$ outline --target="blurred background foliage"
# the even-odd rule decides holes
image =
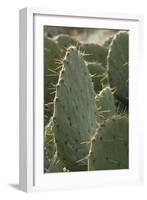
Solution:
[[[121,30],[104,29],[88,28],[84,28],[66,27],[61,27],[45,26],[44,29],[44,33],[49,37],[54,37],[60,34],[66,34],[73,37],[74,38],[82,42],[91,43],[96,43],[102,46],[105,41],[106,40]]]

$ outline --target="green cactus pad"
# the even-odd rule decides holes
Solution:
[[[112,90],[110,87],[106,87],[95,97],[96,99],[96,104],[99,111],[100,116],[99,114],[97,121],[100,123],[107,119],[109,117],[113,115],[114,115],[115,111],[116,111],[115,102]]]
[[[50,89],[51,87],[51,83],[54,84],[56,84],[58,80],[58,75],[50,71],[51,70],[49,69],[54,70],[59,66],[56,61],[60,58],[60,49],[56,42],[53,40],[46,37],[44,37],[44,103],[47,103],[53,101],[54,97],[54,94],[50,94],[54,91]]]
[[[128,118],[124,116],[115,116],[110,119],[106,120],[106,121],[103,127],[101,127],[98,131],[98,133],[92,141],[91,145],[91,149],[89,155],[88,166],[88,170],[100,170],[121,169],[128,169]]]
[[[54,38],[57,42],[60,47],[60,48],[65,50],[67,48],[71,46],[77,46],[79,44],[78,40],[77,40],[74,38],[70,36],[65,34],[60,34],[62,35],[58,35],[58,36]]]
[[[57,43],[52,39],[45,36],[44,37],[44,103],[46,106],[49,102],[53,102],[53,101],[55,94],[54,95],[55,88],[53,88],[53,85],[57,83],[58,80],[58,70],[56,70],[59,66],[59,64],[57,64],[57,60],[60,59],[61,53],[60,49]],[[49,107],[47,106],[44,107],[44,124],[46,125],[49,121],[49,120],[53,113],[53,104],[50,104]],[[54,71],[57,72],[57,73],[54,73]]]
[[[94,84],[94,89],[97,94],[102,88],[102,84],[101,80],[103,76],[104,73],[105,75],[105,69],[102,65],[101,63],[88,63],[87,65],[90,73],[92,76],[92,80]]]
[[[128,52],[129,48],[128,47],[128,43],[129,37],[127,32],[121,32],[117,34],[114,37],[110,46],[107,59],[108,73],[110,85],[112,88],[116,87],[116,91],[115,95],[118,100],[125,104],[128,104],[128,58],[129,54]]]
[[[95,94],[93,88],[93,84],[86,65],[79,51],[75,48],[71,47],[67,51],[64,61],[64,64],[60,73],[56,91],[56,95],[54,101],[54,113],[53,117],[54,123],[54,130],[58,153],[61,160],[69,170],[74,171],[79,171],[87,169],[87,160],[85,161],[86,157],[88,154],[90,146],[89,142],[91,138],[95,133],[96,129],[96,113]]]
[[[84,43],[86,44],[82,44],[80,47],[81,52],[83,52],[85,54],[84,59],[88,62],[95,62],[102,63],[104,67],[106,64],[106,59],[108,51],[107,49],[97,44],[91,43]]]

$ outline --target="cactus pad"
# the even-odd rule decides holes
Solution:
[[[106,61],[108,50],[105,48],[97,44],[91,43],[85,43],[87,44],[82,44],[80,47],[81,52],[83,52],[85,54],[84,59],[88,62],[97,62],[103,64],[104,67],[106,65]]]
[[[87,162],[84,159],[88,154],[90,146],[89,142],[95,133],[96,129],[96,107],[94,95],[93,84],[86,65],[79,51],[75,47],[70,47],[67,51],[66,55],[64,59],[64,64],[60,73],[55,96],[54,103],[54,115],[53,113],[54,126],[55,140],[57,145],[57,149],[59,156],[61,160],[69,170],[73,171],[77,171],[86,170],[87,166]]]
[[[110,87],[106,87],[97,95],[96,96],[96,104],[99,111],[100,117],[99,115],[97,121],[100,122],[107,119],[109,117],[113,115],[114,115],[115,111],[116,111],[115,102],[112,90]]]
[[[115,116],[110,119],[106,120],[106,121],[103,127],[101,127],[98,131],[98,133],[92,141],[91,146],[90,155],[89,153],[88,168],[90,170],[99,170],[120,169],[127,169],[128,167],[128,121],[127,117],[123,116]]]
[[[79,42],[75,39],[72,37],[68,35],[63,34],[61,35],[57,35],[59,36],[55,37],[55,39],[59,45],[61,49],[64,49],[64,51],[66,47],[67,48],[70,46],[76,46]]]
[[[60,58],[60,49],[55,41],[46,37],[44,37],[44,103],[47,103],[53,101],[54,97],[54,94],[50,94],[54,91],[51,89],[50,88],[52,87],[51,84],[56,84],[58,80],[58,75],[50,71],[51,70],[49,69],[54,70],[59,66],[56,62],[56,60]]]
[[[47,103],[53,102],[53,101],[55,94],[53,93],[55,89],[54,87],[53,89],[53,85],[57,83],[58,79],[58,71],[55,69],[60,65],[56,62],[59,58],[60,60],[61,53],[60,49],[57,43],[52,39],[45,36],[44,37],[44,105],[44,124],[46,125],[49,121],[49,120],[53,113],[53,104],[50,104],[48,108]]]
[[[92,76],[92,80],[94,85],[94,89],[97,94],[102,88],[102,85],[101,80],[103,76],[104,73],[105,75],[105,69],[102,65],[101,63],[88,63],[88,67],[89,71]]]
[[[117,99],[126,104],[128,103],[128,39],[129,41],[128,33],[126,32],[121,32],[117,34],[116,34],[113,39],[111,43],[107,59],[108,72],[110,85],[112,88],[115,87],[116,87],[116,91],[115,95]]]

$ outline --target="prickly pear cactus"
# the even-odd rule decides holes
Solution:
[[[60,35],[48,37],[49,35],[44,32],[44,172],[59,172],[91,170],[122,169],[128,168],[128,120],[127,116],[128,104],[128,32],[119,32],[114,36],[107,39],[102,47],[96,43],[84,43],[68,35]]]
[[[71,46],[76,46],[81,43],[77,41],[79,40],[77,40],[70,36],[69,35],[61,34],[62,35],[58,35],[58,36],[54,38],[57,42],[61,49],[65,51],[65,48],[66,50],[69,46],[73,45]]]
[[[106,120],[105,124],[99,129],[97,134],[93,140],[92,139],[91,147],[89,155],[88,164],[88,170],[93,170],[122,169],[127,169],[128,167],[128,121],[127,117],[123,116],[115,116],[110,119]]]
[[[104,67],[106,64],[106,59],[108,51],[107,49],[97,44],[93,43],[86,43],[88,44],[84,43],[86,44],[81,44],[80,49],[82,53],[83,51],[84,59],[88,62],[97,62],[103,64]]]
[[[61,55],[61,51],[57,43],[52,39],[45,36],[44,37],[44,124],[46,125],[49,121],[49,120],[53,113],[53,102],[52,104],[55,95],[54,92],[55,90],[54,85],[57,83],[58,79],[58,71],[59,63],[58,65],[57,60],[59,60]]]
[[[128,102],[128,60],[128,39],[129,41],[128,33],[126,32],[121,32],[117,34],[116,34],[113,39],[110,46],[107,59],[108,73],[109,80],[111,88],[116,87],[116,91],[115,95],[118,100],[125,104],[129,103]]]
[[[94,85],[94,89],[97,94],[102,88],[102,84],[101,79],[102,79],[104,74],[105,74],[105,69],[102,65],[101,63],[88,63],[87,65],[90,73],[92,76],[92,80]]]
[[[98,119],[97,120],[99,123],[102,122],[113,115],[114,115],[115,111],[116,111],[115,102],[112,90],[110,87],[106,87],[101,91],[100,92],[100,93],[96,95],[95,100],[96,98],[96,102],[97,108],[99,111]]]
[[[50,38],[44,37],[44,96],[44,103],[52,102],[54,98],[54,94],[52,94],[53,90],[52,89],[52,85],[50,84],[56,84],[58,80],[58,72],[57,74],[56,69],[59,65],[56,62],[56,60],[60,58],[60,49],[56,42]]]
[[[96,129],[96,106],[95,102],[93,84],[86,65],[79,51],[75,47],[70,47],[67,51],[66,55],[64,59],[64,64],[60,73],[56,91],[56,95],[54,101],[54,115],[53,113],[55,139],[57,147],[58,155],[61,160],[69,170],[74,171],[79,171],[87,169],[87,157],[89,150],[90,146],[89,142],[91,138],[95,133]]]

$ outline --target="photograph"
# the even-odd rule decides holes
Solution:
[[[43,25],[43,40],[44,90],[44,124],[44,140],[43,144],[44,160],[44,173],[59,173],[106,170],[116,170],[129,169],[129,30],[125,30],[97,28],[51,26]]]

